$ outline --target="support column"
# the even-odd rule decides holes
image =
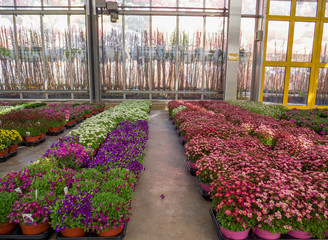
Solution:
[[[96,4],[96,0],[87,0],[87,26],[88,48],[88,67],[89,87],[90,99],[91,103],[95,103],[100,102],[100,80],[99,57],[99,45],[98,38],[99,40],[98,31],[98,18]]]
[[[227,52],[227,57],[226,55],[227,60],[226,75],[224,93],[224,100],[237,99],[237,94],[238,74],[239,54],[240,32],[241,13],[241,9],[242,1],[230,0],[229,3],[228,23]]]

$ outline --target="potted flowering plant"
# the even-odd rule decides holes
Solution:
[[[9,134],[9,136],[11,144],[9,147],[9,152],[13,152],[17,150],[18,146],[18,145],[22,140],[22,138],[20,134],[15,130],[11,130]]]
[[[89,230],[89,226],[92,214],[91,208],[92,194],[87,194],[85,195],[66,195],[64,199],[57,199],[53,207],[52,208],[50,217],[52,218],[51,224],[52,228],[56,231],[61,233],[64,237],[82,237]]]
[[[122,198],[117,194],[108,192],[100,192],[95,195],[92,201],[92,210],[91,227],[90,225],[91,230],[97,232],[99,236],[103,237],[107,237],[114,236],[120,234],[123,230],[125,223],[129,221],[130,213],[129,201]]]
[[[0,129],[0,157],[3,156],[7,155],[9,150],[8,149],[9,146],[11,145],[9,133],[11,132],[8,130]]]
[[[1,201],[0,202],[0,235],[8,234],[11,231],[16,228],[17,225],[14,223],[9,223],[9,219],[8,216],[12,210],[14,202],[19,198],[18,193],[14,192],[10,192],[2,191],[0,194]]]
[[[26,194],[21,198],[14,203],[12,210],[9,215],[9,222],[19,223],[21,227],[23,234],[32,235],[39,234],[46,231],[50,227],[49,222],[50,207],[47,202],[47,197],[43,196],[36,191],[33,191],[27,194]]]

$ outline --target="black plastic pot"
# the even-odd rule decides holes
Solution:
[[[208,201],[212,201],[211,197],[212,195],[208,192],[203,189],[201,185],[201,182],[197,176],[196,175],[196,180],[198,187],[199,190],[204,199]]]

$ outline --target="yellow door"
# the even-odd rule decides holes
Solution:
[[[267,0],[264,58],[262,81],[261,101],[279,103],[287,106],[291,108],[301,108],[328,107],[328,0]]]

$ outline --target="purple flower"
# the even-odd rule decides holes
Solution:
[[[164,199],[165,197],[165,195],[163,193],[161,196],[161,199]]]

